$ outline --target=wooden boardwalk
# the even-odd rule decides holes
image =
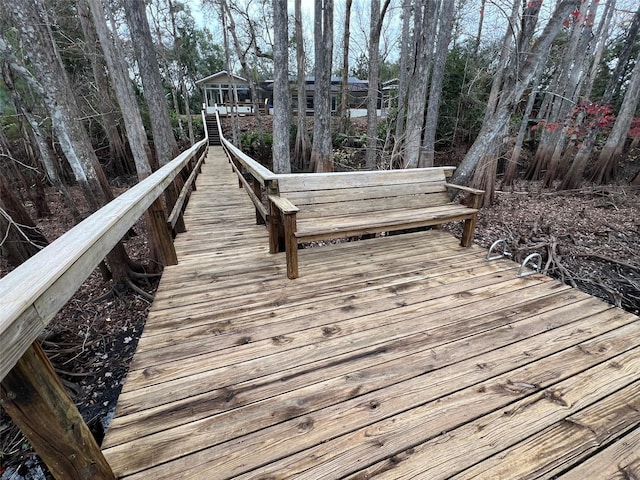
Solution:
[[[269,255],[266,228],[256,225],[253,207],[228,165],[222,149],[213,147],[184,218],[189,232],[177,236],[176,245],[180,264],[166,269],[102,449],[117,475],[129,479],[388,479],[407,479],[640,478],[640,319],[540,274],[516,279],[517,265],[505,260],[485,263],[483,248],[462,249],[451,235],[435,230],[300,250],[300,279],[287,280],[284,254]]]

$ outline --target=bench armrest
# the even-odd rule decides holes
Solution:
[[[445,187],[455,189],[469,193],[472,195],[471,204],[471,208],[479,209],[481,205],[483,195],[486,191],[465,186],[448,183],[445,183]]]
[[[288,200],[286,198],[275,195],[268,195],[268,200],[272,203],[284,214],[290,214],[295,213],[299,211],[298,207],[297,207]]]
[[[469,187],[460,185],[452,184],[447,182],[444,187],[451,188],[460,190],[477,195],[483,194],[486,192],[483,190],[476,189]]]

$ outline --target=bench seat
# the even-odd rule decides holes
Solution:
[[[449,167],[421,168],[420,169],[316,174],[279,175],[277,182],[278,194],[269,194],[269,210],[270,252],[277,253],[284,242],[287,261],[287,276],[292,279],[298,276],[297,248],[299,243],[395,231],[442,224],[453,221],[465,221],[461,245],[469,247],[472,242],[482,191],[446,183],[446,177],[453,169]],[[447,188],[455,188],[470,193],[473,198],[471,207],[451,202]]]
[[[305,242],[337,238],[343,238],[357,235],[378,233],[388,231],[401,230],[432,225],[437,225],[447,222],[471,218],[478,210],[455,204],[451,204],[443,206],[430,207],[406,210],[385,211],[384,215],[367,213],[355,214],[341,216],[327,217],[320,220],[314,219],[298,220],[295,237]]]

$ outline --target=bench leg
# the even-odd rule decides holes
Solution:
[[[473,241],[474,233],[477,221],[477,215],[474,215],[473,217],[465,220],[464,225],[462,237],[460,245],[464,247],[470,247]]]
[[[296,214],[284,214],[284,226],[285,244],[287,268],[287,277],[290,279],[294,279],[298,277],[298,265],[297,244],[297,240],[295,236],[296,228]]]

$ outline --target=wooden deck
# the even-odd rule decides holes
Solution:
[[[222,149],[213,147],[184,218],[189,232],[179,235],[176,242],[180,264],[166,269],[102,450],[118,476],[129,479],[377,479],[480,479],[560,478],[565,479],[640,478],[640,318],[541,275],[516,279],[517,265],[505,260],[485,263],[483,248],[462,249],[454,237],[437,230],[300,250],[300,279],[287,280],[284,254],[269,255],[266,228],[255,225],[253,208],[228,166]]]

